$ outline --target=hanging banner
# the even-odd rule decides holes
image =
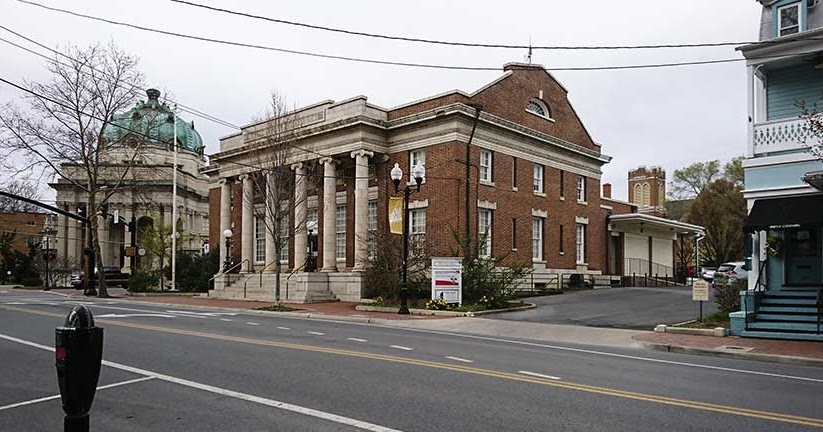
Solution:
[[[390,233],[395,234],[402,234],[403,232],[402,228],[403,218],[403,197],[390,197],[389,199],[388,214]]]

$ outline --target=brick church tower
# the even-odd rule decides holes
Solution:
[[[629,201],[637,206],[640,213],[661,217],[665,217],[666,213],[665,202],[666,198],[666,172],[660,167],[652,167],[648,168],[643,166],[628,172],[628,191]]]

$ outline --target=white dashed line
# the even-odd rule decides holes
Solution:
[[[445,356],[446,359],[448,359],[460,362],[468,363],[472,363],[475,361],[467,359],[458,357],[450,356]]]
[[[368,342],[367,340],[358,338],[348,338],[347,340],[359,342],[364,342],[362,343]]]
[[[0,407],[0,411],[6,410],[23,406],[34,404],[41,402],[48,401],[61,398],[61,395],[55,395],[53,396],[45,397],[41,398],[13,404]],[[152,376],[143,377],[126,381],[97,387],[97,390],[102,390],[116,387],[149,380],[156,378]]]
[[[247,322],[246,324],[254,326],[256,326],[260,325],[259,323],[253,322]]]
[[[546,375],[528,371],[518,371],[518,373],[530,376],[547,379],[554,380],[561,380],[562,378],[556,376]]]
[[[325,335],[325,333],[320,332],[309,331],[306,333],[310,334],[315,335]]]
[[[288,327],[284,327],[278,326],[277,329],[284,330],[290,330],[292,329]]]
[[[229,322],[233,322],[233,320],[231,319],[223,318],[219,319],[222,321]]]
[[[402,346],[396,345],[392,345],[389,347],[402,350],[409,351],[413,350],[413,348]]]

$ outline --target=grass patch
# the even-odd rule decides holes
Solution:
[[[283,304],[277,304],[279,305],[274,305],[255,308],[254,310],[268,311],[279,312],[289,312],[301,310],[297,308],[294,308],[282,305]]]
[[[680,325],[677,327],[706,329],[712,329],[718,327],[730,328],[728,314],[717,312],[711,315],[704,316],[702,321],[698,319],[694,321]]]

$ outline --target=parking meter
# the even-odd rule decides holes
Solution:
[[[64,432],[85,432],[89,430],[89,411],[91,407],[97,386],[102,360],[103,329],[95,326],[93,316],[86,306],[80,305],[74,307],[67,317],[64,326],[55,329],[55,344],[56,366],[60,392],[64,411],[66,415],[64,421]]]

